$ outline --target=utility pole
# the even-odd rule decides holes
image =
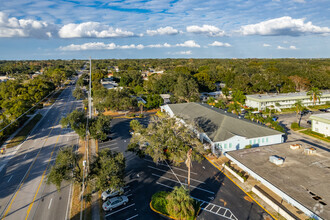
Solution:
[[[90,72],[89,87],[88,100],[89,116],[88,116],[90,120],[92,117],[92,106],[91,97],[91,93],[92,77],[92,69],[91,56],[90,59]]]

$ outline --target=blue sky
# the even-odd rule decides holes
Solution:
[[[203,0],[102,0],[95,1],[85,0],[16,0],[14,1],[0,1],[0,59],[85,59],[89,57],[96,58],[242,58],[329,58],[330,52],[330,0],[219,0],[215,1]]]

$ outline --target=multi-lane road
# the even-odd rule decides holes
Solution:
[[[56,157],[58,151],[61,147],[68,146],[74,147],[78,145],[79,138],[72,130],[65,128],[62,129],[59,123],[61,118],[75,109],[81,107],[81,102],[74,99],[72,95],[73,86],[64,89],[61,94],[53,105],[45,108],[39,112],[44,116],[35,127],[26,140],[20,146],[17,152],[3,168],[0,174],[0,219],[68,219],[69,215],[69,198],[71,187],[69,183],[63,184],[61,190],[58,192],[55,186],[46,184],[47,174]]]

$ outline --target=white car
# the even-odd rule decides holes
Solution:
[[[124,189],[122,188],[118,189],[120,190],[116,189],[111,189],[111,188],[103,192],[101,196],[103,200],[105,200],[110,197],[112,197],[123,194],[124,193]]]
[[[128,202],[128,198],[125,196],[118,196],[120,197],[115,197],[107,200],[107,201],[103,203],[102,207],[104,211],[110,211],[114,208],[118,207],[122,205],[126,205]]]

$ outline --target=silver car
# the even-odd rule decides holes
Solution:
[[[114,208],[118,207],[122,205],[126,205],[128,202],[128,198],[125,196],[118,196],[120,197],[115,197],[107,200],[107,201],[103,203],[102,207],[104,211],[110,211]]]
[[[111,188],[105,191],[101,194],[102,199],[105,201],[107,198],[112,197],[123,194],[124,193],[124,189],[123,188],[117,189],[113,189]]]

